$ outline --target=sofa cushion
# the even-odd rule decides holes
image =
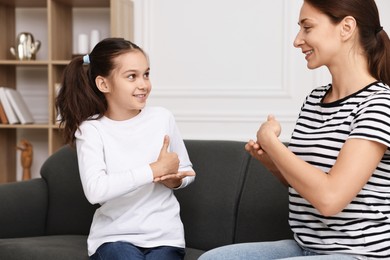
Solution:
[[[185,230],[186,245],[191,248],[203,250],[207,250],[219,246],[233,243],[234,237],[234,224],[236,220],[237,203],[239,198],[244,175],[249,157],[245,150],[242,142],[234,141],[221,141],[185,140],[185,142],[193,167],[197,174],[194,182],[184,189],[176,190],[175,193],[180,203],[181,209],[181,215]]]
[[[62,260],[88,260],[87,247],[87,237],[82,235],[64,235],[60,236],[48,236],[32,237],[4,239],[0,239],[0,259],[9,260]]]
[[[21,182],[16,182],[12,183],[0,184],[0,196],[1,200],[0,207],[0,223],[7,223],[7,225],[2,225],[0,231],[0,238],[5,238],[27,236],[36,236],[43,235],[45,231],[46,213],[48,204],[47,195],[48,192],[46,182],[39,178]]]
[[[184,260],[196,260],[206,251],[197,249],[191,248],[186,248],[186,254],[184,258]]]
[[[240,198],[238,214],[237,218],[236,235],[235,243],[246,242],[251,242],[277,240],[288,238],[292,238],[292,234],[289,227],[288,220],[288,189],[261,164],[260,162],[251,157],[245,181],[242,194]]]
[[[41,176],[47,181],[49,189],[48,188],[49,195],[46,231],[48,235],[73,234],[85,235],[89,234],[89,229],[96,206],[89,203],[86,198],[83,191],[79,174],[77,156],[76,150],[69,146],[64,146],[46,160],[41,169]]]

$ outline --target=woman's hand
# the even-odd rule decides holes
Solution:
[[[281,132],[281,127],[278,121],[271,115],[269,115],[266,122],[261,125],[257,133],[257,142],[250,140],[248,142],[245,146],[245,150],[250,153],[252,157],[253,157],[262,163],[267,169],[271,171],[273,175],[277,177],[285,186],[289,186],[287,180],[283,177],[281,173],[273,161],[264,148],[264,146],[271,145],[272,139],[276,138],[279,143],[278,137]]]
[[[267,146],[275,137],[278,138],[281,132],[281,126],[279,122],[278,122],[272,114],[267,117],[267,121],[262,124],[259,129],[257,133],[257,142],[259,146],[266,150]]]
[[[251,154],[251,156],[258,160],[268,169],[273,173],[278,172],[278,170],[275,165],[271,159],[265,151],[261,149],[260,145],[256,142],[252,140],[249,140],[247,144],[245,146],[245,150]]]
[[[245,150],[253,157],[260,161],[262,157],[261,156],[264,152],[261,148],[259,144],[251,139],[252,140],[249,140],[245,146]]]

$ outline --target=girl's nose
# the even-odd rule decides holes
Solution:
[[[144,90],[146,89],[148,84],[147,83],[145,80],[140,80],[137,85],[137,88],[140,90]]]

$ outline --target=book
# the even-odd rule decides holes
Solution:
[[[9,124],[15,124],[20,123],[20,122],[13,109],[7,97],[6,90],[7,89],[9,89],[5,87],[0,87],[0,102],[1,102],[6,115],[8,120]]]
[[[62,86],[61,83],[55,83],[54,88],[56,97],[55,95],[56,99],[60,91]],[[56,112],[56,123],[60,123],[61,121],[61,116],[60,111],[57,111],[58,108],[57,107],[55,108]]]
[[[8,124],[8,120],[3,107],[1,101],[0,104],[0,123],[4,124]]]
[[[9,88],[5,88],[5,92],[11,106],[19,120],[20,124],[29,124],[34,123],[34,119],[31,112],[30,111],[21,94],[17,90]]]

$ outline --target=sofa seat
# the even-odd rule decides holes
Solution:
[[[82,259],[87,260],[89,259],[85,251],[87,247],[86,241],[87,237],[86,235],[55,235],[49,236],[28,237],[18,238],[0,239],[0,259],[9,260],[13,259],[26,260],[44,260],[48,259],[59,260]]]

